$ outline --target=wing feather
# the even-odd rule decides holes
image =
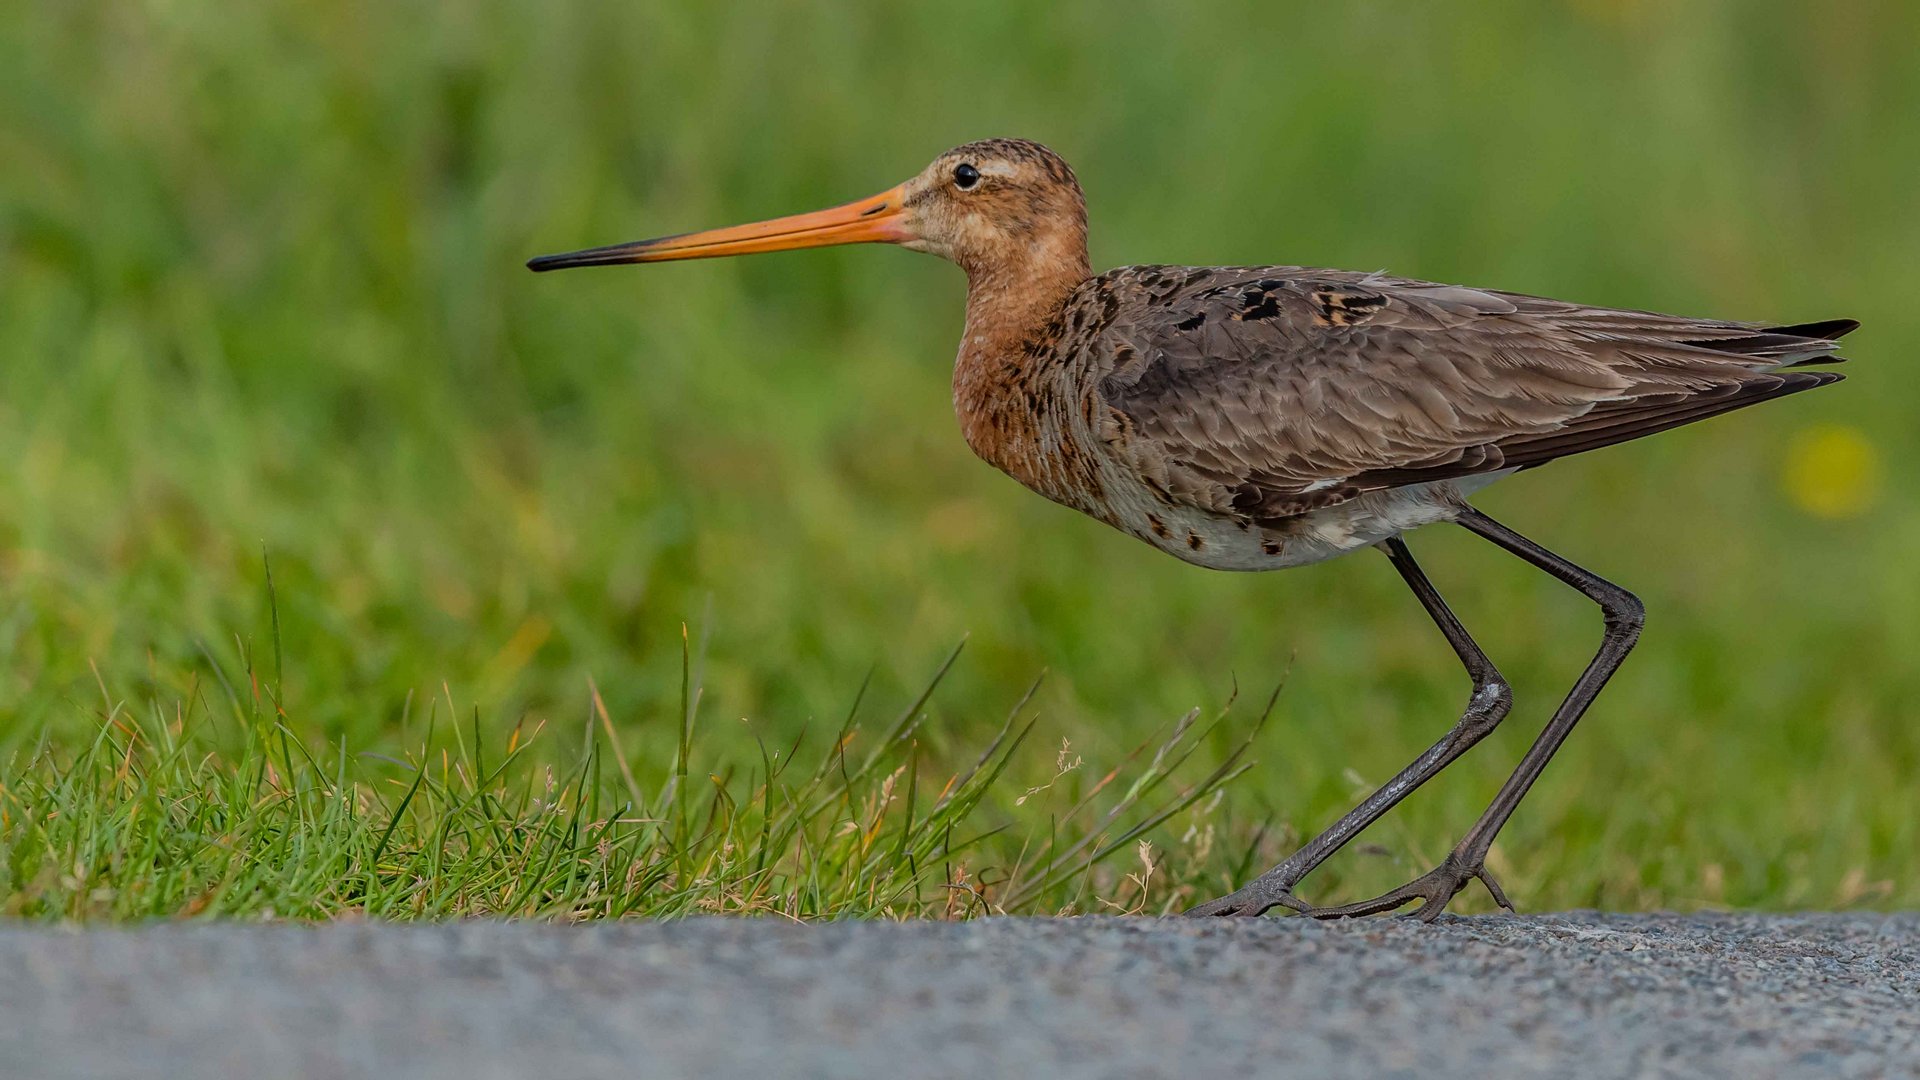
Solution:
[[[1134,463],[1176,499],[1209,510],[1263,519],[1290,516],[1372,491],[1545,463],[1840,379],[1837,374],[1777,370],[1788,365],[1836,361],[1834,340],[1858,325],[1847,319],[1787,326],[1700,320],[1366,274],[1281,267],[1198,270],[1134,266],[1097,278],[1104,319],[1090,320],[1084,350],[1112,360],[1099,386],[1104,402],[1124,418]]]

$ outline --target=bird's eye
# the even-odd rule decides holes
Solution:
[[[973,165],[964,163],[957,166],[953,172],[954,185],[962,190],[968,190],[973,188],[980,182],[981,174]]]

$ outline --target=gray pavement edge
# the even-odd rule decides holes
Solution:
[[[504,923],[275,925],[187,923],[86,931],[0,924],[0,1077],[50,1077],[796,1077],[1357,1077],[1920,1076],[1920,914],[1630,916],[1571,913],[1324,924],[1295,918],[1224,922],[1107,918],[815,924],[725,919],[567,926]]]

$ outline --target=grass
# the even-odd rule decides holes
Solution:
[[[350,916],[409,919],[479,916],[578,919],[716,913],[817,917],[961,918],[983,913],[1167,912],[1190,902],[1214,846],[1212,821],[1225,785],[1246,771],[1244,740],[1211,770],[1182,770],[1217,725],[1190,712],[1101,775],[1063,744],[1051,779],[1010,799],[1046,821],[1045,832],[1012,833],[982,808],[989,796],[1009,805],[1003,777],[1034,729],[1023,695],[979,755],[960,772],[926,777],[917,736],[926,705],[960,653],[956,648],[917,697],[877,733],[864,732],[862,689],[841,725],[802,763],[804,737],[785,748],[761,743],[756,763],[708,769],[696,739],[702,693],[684,653],[677,748],[659,770],[634,765],[596,688],[576,753],[539,754],[547,724],[510,731],[503,746],[489,748],[476,710],[464,731],[453,699],[430,702],[417,748],[404,760],[305,743],[257,669],[230,680],[215,666],[224,711],[195,694],[173,714],[136,715],[109,700],[94,737],[70,748],[42,741],[0,770],[0,914],[75,920],[218,916],[315,920]],[[1174,867],[1143,838],[1175,818],[1187,823]]]
[[[872,248],[535,279],[527,255],[826,205],[892,184],[949,144],[996,133],[1043,138],[1073,160],[1090,192],[1096,263],[1280,261],[1371,268],[1629,306],[1780,320],[1860,317],[1849,383],[1507,481],[1479,500],[1491,514],[1638,592],[1651,609],[1647,637],[1500,839],[1495,869],[1522,908],[1910,906],[1920,903],[1920,573],[1920,411],[1912,384],[1920,83],[1909,10],[1871,3],[1726,2],[1226,7],[1205,15],[1087,3],[959,10],[872,5],[833,16],[784,0],[737,12],[496,0],[470,5],[16,5],[0,13],[0,697],[0,909],[49,917],[636,912],[749,907],[800,914],[1153,909],[1210,892],[1324,824],[1431,741],[1463,704],[1456,663],[1383,560],[1370,555],[1262,577],[1200,572],[1034,497],[969,458],[953,427],[946,374],[960,320],[960,276],[931,258]],[[1410,543],[1518,691],[1515,718],[1302,889],[1314,900],[1369,895],[1428,867],[1474,819],[1595,644],[1590,605],[1452,529]],[[1042,669],[991,785],[947,806],[959,855],[903,864],[948,779],[967,775]],[[1198,707],[1180,773],[1103,825],[1179,720]],[[810,780],[857,696],[859,779]],[[1135,837],[1185,790],[1246,763],[1253,768]],[[1044,856],[1083,843],[1053,884],[1020,894]],[[1269,723],[1227,701],[1287,681]],[[907,709],[960,639],[969,643],[923,706]],[[902,765],[870,849],[871,803]],[[702,689],[693,748],[684,739],[688,687]],[[903,746],[875,716],[919,718]],[[955,901],[959,866],[987,899]]]

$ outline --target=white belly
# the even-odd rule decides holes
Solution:
[[[1171,506],[1143,490],[1118,508],[1116,526],[1187,562],[1218,570],[1253,571],[1287,568],[1317,562],[1372,545],[1420,526],[1455,519],[1461,498],[1513,472],[1505,471],[1374,492],[1287,521],[1285,529],[1269,529],[1191,508]]]

